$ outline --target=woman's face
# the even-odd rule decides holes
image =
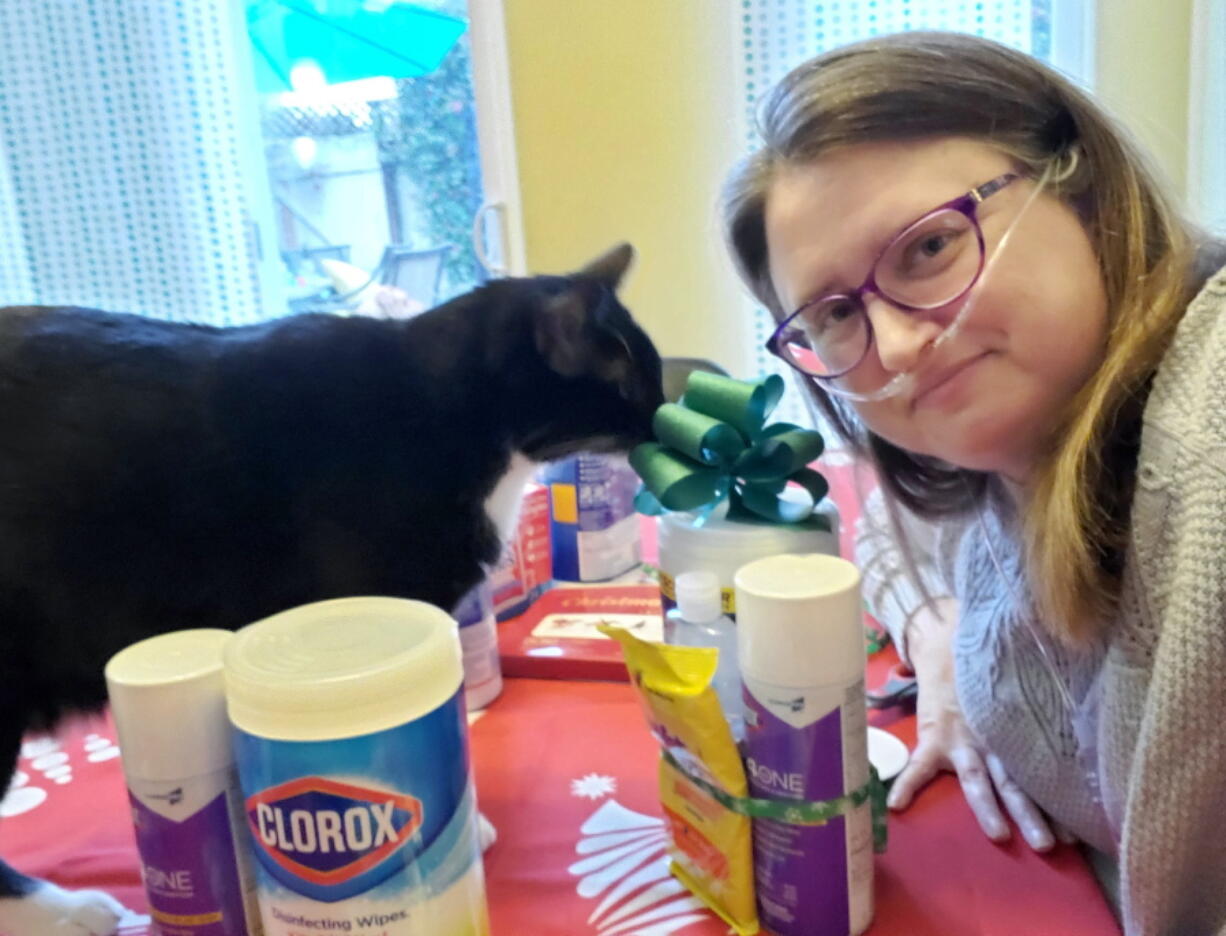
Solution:
[[[875,345],[849,379],[865,386],[882,387],[894,374],[914,371],[916,380],[900,394],[879,401],[854,403],[865,424],[883,438],[911,452],[934,456],[964,468],[1000,473],[1016,481],[1024,480],[1063,408],[1099,365],[1107,332],[1106,300],[1098,264],[1087,235],[1073,209],[1044,191],[1021,212],[1036,183],[1022,178],[984,200],[977,209],[989,259],[1010,224],[1021,216],[998,260],[982,274],[968,315],[935,355],[928,348],[968,301],[966,297],[934,310],[909,312],[874,294],[864,296]],[[765,218],[772,282],[783,305],[788,311],[829,293],[849,292],[864,282],[876,257],[895,234],[927,211],[1015,168],[1004,154],[983,143],[960,137],[928,141],[866,144],[839,149],[806,166],[782,169],[768,192]]]

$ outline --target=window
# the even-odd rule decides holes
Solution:
[[[1189,152],[1188,205],[1193,217],[1218,237],[1226,237],[1226,110],[1221,103],[1226,95],[1226,0],[1195,0],[1192,36],[1188,140]]]
[[[332,0],[313,43],[320,62],[302,54],[302,33],[275,28],[308,4],[278,0],[86,0],[67,17],[62,4],[0,3],[0,304],[83,305],[173,319],[237,325],[307,307],[350,312],[372,291],[338,289],[325,273],[329,259],[349,263],[349,281],[393,285],[407,298],[401,310],[427,305],[469,287],[486,276],[480,252],[491,267],[522,268],[522,247],[516,240],[513,154],[497,139],[479,150],[477,97],[483,101],[482,125],[509,126],[499,0],[475,2],[471,22],[465,0]],[[403,72],[368,42],[345,42],[360,18],[384,15],[381,39],[399,53],[430,32],[434,55]],[[395,31],[387,25],[397,14],[418,16],[412,25]]]
[[[483,198],[466,0],[418,0],[413,5],[355,6],[351,17],[298,19],[276,0],[248,6],[248,20],[276,238],[290,310],[414,312],[468,289],[487,278],[474,248],[472,232]]]
[[[233,92],[238,83],[232,0],[160,0],[156,3],[107,1],[66,5],[54,3],[0,3],[0,304],[35,303],[90,306],[167,318],[239,323],[263,316],[253,221],[259,203],[247,184],[240,141],[246,124]]]

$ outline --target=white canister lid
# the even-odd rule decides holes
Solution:
[[[685,567],[673,572],[689,570],[686,561],[701,560],[707,561],[725,558],[746,562],[758,557],[786,552],[793,553],[823,552],[838,553],[838,513],[832,502],[824,502],[817,512],[831,524],[829,531],[806,526],[761,522],[745,522],[726,519],[727,505],[721,505],[709,516],[700,522],[695,514],[679,512],[666,513],[660,517],[658,531],[662,561],[665,553],[675,557]]]
[[[106,665],[105,673],[112,712],[118,733],[124,768],[129,777],[152,781],[176,781],[204,775],[229,767],[233,762],[229,723],[226,716],[222,667],[223,647],[235,636],[229,631],[217,629],[195,629],[163,634],[137,643],[116,654]]]
[[[798,688],[848,684],[864,674],[865,648],[859,572],[853,564],[836,556],[783,554],[756,560],[740,567],[735,575],[739,664],[744,675],[774,685]]]
[[[245,627],[237,633],[225,651],[225,681],[230,721],[243,731],[261,737],[285,740],[325,740],[358,736],[398,726],[432,711],[457,693],[463,678],[461,649],[456,621],[443,610],[424,602],[384,597],[356,597],[330,600],[291,609]]]

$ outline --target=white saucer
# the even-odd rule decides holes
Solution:
[[[875,767],[881,780],[886,782],[898,775],[906,765],[909,759],[909,751],[906,745],[891,733],[875,727],[869,726],[868,731],[868,755],[870,763]]]

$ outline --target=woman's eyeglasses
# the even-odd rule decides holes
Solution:
[[[1020,177],[1010,172],[986,182],[962,196],[938,206],[904,228],[888,244],[874,262],[864,283],[850,292],[827,295],[805,304],[785,318],[768,340],[766,348],[794,368],[830,386],[864,361],[873,343],[873,328],[864,303],[865,294],[877,294],[905,311],[922,311],[940,308],[965,296],[979,279],[985,264],[985,240],[977,218],[977,208],[982,202]]]

